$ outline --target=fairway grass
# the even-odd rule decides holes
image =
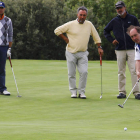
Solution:
[[[117,62],[115,61],[103,61],[102,69],[103,91],[103,98],[100,100],[101,88],[101,76],[100,61],[89,61],[88,75],[86,91],[87,99],[80,99],[78,98],[74,99],[70,98],[70,92],[68,88],[68,81],[66,61],[31,60],[12,60],[15,75],[19,91],[22,97],[18,98],[15,84],[11,68],[7,59],[6,70],[6,85],[11,93],[11,96],[6,96],[0,95],[0,140],[140,140],[140,115],[139,111],[140,107],[140,101],[135,99],[132,93],[125,104],[123,109],[117,106],[123,103],[125,99],[117,99],[118,91]],[[129,94],[132,88],[129,70],[126,68],[126,85],[127,95]],[[77,71],[77,86],[78,84],[79,76]],[[127,127],[127,131],[124,131],[124,127]]]

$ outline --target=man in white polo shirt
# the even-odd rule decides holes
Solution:
[[[135,42],[135,54],[136,66],[135,64],[136,67],[136,72],[138,80],[140,77],[140,27],[138,26],[132,26],[132,25],[127,29],[127,33],[130,35],[131,39]],[[135,97],[135,98],[140,100],[140,94],[137,94]]]
[[[90,21],[86,20],[87,14],[88,11],[86,7],[82,6],[83,7],[78,8],[77,19],[66,23],[61,26],[57,27],[54,32],[58,36],[62,39],[67,43],[66,50],[66,55],[68,71],[69,87],[69,89],[72,95],[71,94],[71,98],[77,98],[76,76],[76,65],[80,76],[79,81],[79,85],[78,90],[79,94],[79,98],[84,99],[86,99],[85,92],[86,84],[87,80],[88,66],[88,54],[89,54],[87,50],[88,48],[88,44],[90,36],[91,35],[92,36],[95,43],[98,47],[98,50],[99,54],[103,55],[103,51],[101,45],[101,40],[94,26]],[[64,34],[62,33],[66,33],[67,34],[67,38]]]

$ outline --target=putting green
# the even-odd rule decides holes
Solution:
[[[87,99],[80,99],[78,98],[74,99],[70,98],[70,93],[68,89],[68,81],[66,61],[57,61],[35,60],[12,60],[15,75],[20,94],[23,96],[18,98],[13,76],[8,60],[7,59],[6,70],[6,84],[12,95],[8,97],[6,96],[0,95],[0,139],[3,140],[139,140],[140,126],[140,114],[139,116],[140,101],[135,99],[133,95],[130,96],[123,108],[118,107],[118,104],[123,104],[124,99],[117,99],[118,91],[117,65],[116,61],[103,61],[102,69],[103,83],[103,98],[100,100],[101,88],[101,78],[100,61],[89,61],[88,77],[86,91]],[[127,67],[126,73],[127,81],[126,88],[128,95],[132,88],[131,85],[130,74]],[[79,77],[78,72],[77,73],[77,86]],[[127,127],[127,131],[124,131],[124,127]]]

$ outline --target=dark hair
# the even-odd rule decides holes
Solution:
[[[77,11],[77,13],[81,10],[83,10],[87,12],[88,14],[88,9],[84,6],[80,7],[79,7]]]
[[[133,29],[137,29],[136,30],[140,35],[140,27],[139,26],[135,26],[131,25],[131,26],[127,28],[127,34],[130,35],[130,31]]]

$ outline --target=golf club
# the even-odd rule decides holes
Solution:
[[[19,93],[16,80],[15,77],[12,65],[11,58],[9,56],[9,60],[13,74],[13,75],[15,82],[17,90],[17,97],[21,97],[21,95],[19,95]]]
[[[102,93],[103,95],[102,90],[102,56],[100,52],[100,61],[101,73],[101,93],[100,100],[102,97]]]
[[[134,89],[139,82],[140,79],[140,77],[134,86],[126,99],[123,104],[123,105],[118,104],[119,107],[123,108],[125,103],[126,103],[127,100]]]

